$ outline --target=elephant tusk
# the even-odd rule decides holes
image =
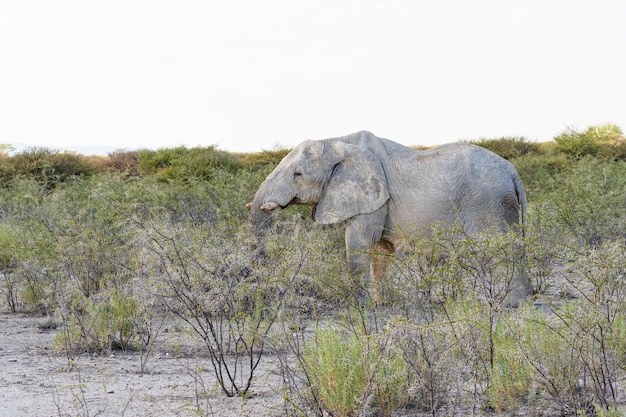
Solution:
[[[273,202],[268,202],[259,207],[264,211],[272,211],[279,207],[279,206],[277,203]]]
[[[252,203],[250,202],[245,205],[246,210],[249,210],[247,211],[251,210],[252,206]]]

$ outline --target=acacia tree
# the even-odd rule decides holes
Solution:
[[[613,145],[620,141],[624,138],[622,129],[614,123],[606,123],[601,125],[593,125],[588,127],[585,131],[581,132],[573,128],[569,127],[563,132],[554,138],[557,145],[557,150],[571,156],[578,158],[588,155],[594,156],[598,154],[602,147],[608,145]]]
[[[606,124],[589,126],[584,134],[590,137],[599,143],[606,143],[616,141],[623,139],[623,132],[621,128],[617,125],[612,123],[604,123]]]

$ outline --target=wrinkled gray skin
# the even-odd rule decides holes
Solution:
[[[251,225],[258,239],[258,256],[263,256],[263,238],[271,223],[271,214],[274,210],[296,204],[313,206],[314,221],[324,224],[346,222],[345,238],[349,267],[353,273],[365,275],[368,284],[371,274],[373,280],[383,280],[386,268],[384,257],[367,255],[373,251],[393,253],[397,243],[407,236],[428,235],[433,224],[438,223],[461,226],[469,234],[492,230],[506,233],[511,225],[526,224],[526,196],[519,174],[510,162],[483,148],[463,142],[444,145],[425,151],[417,151],[386,139],[379,138],[368,132],[362,131],[345,137],[303,142],[289,153],[259,187],[252,202],[248,204]],[[521,279],[512,304],[530,294],[531,288],[525,277]]]

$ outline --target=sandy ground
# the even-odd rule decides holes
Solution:
[[[45,328],[49,319],[24,315],[1,313],[0,321],[0,416],[22,416],[37,417],[60,416],[250,416],[258,417],[286,415],[281,393],[282,381],[273,371],[276,367],[271,356],[265,356],[257,370],[251,395],[246,398],[228,398],[220,391],[210,371],[197,371],[210,366],[209,359],[200,355],[181,354],[162,348],[149,359],[147,373],[141,373],[141,355],[137,352],[126,353],[118,352],[112,355],[95,357],[85,356],[79,358],[69,372],[67,359],[51,348],[57,330]],[[171,330],[170,337],[186,337]],[[186,349],[194,348],[187,344]]]

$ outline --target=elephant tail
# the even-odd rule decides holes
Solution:
[[[518,203],[521,209],[521,219],[522,236],[525,236],[525,232],[527,224],[527,199],[525,189],[519,175],[515,175],[513,179],[514,181],[515,189],[518,199]]]

